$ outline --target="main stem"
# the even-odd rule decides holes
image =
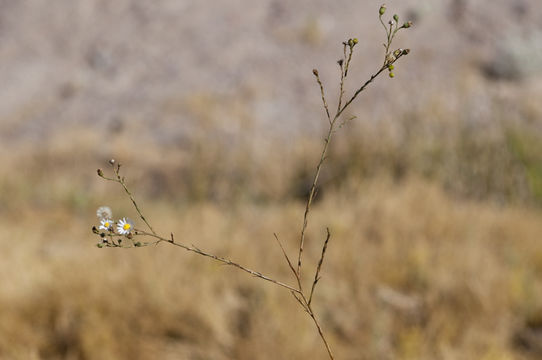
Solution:
[[[300,279],[301,277],[301,272],[302,257],[304,245],[305,235],[306,229],[308,225],[308,216],[310,212],[311,205],[314,198],[315,193],[317,184],[320,174],[323,163],[324,163],[331,139],[334,131],[334,127],[337,119],[340,114],[339,111],[330,124],[329,128],[324,144],[319,162],[317,166],[316,170],[311,187],[304,214],[303,226],[301,232],[299,249],[297,269],[297,273]],[[301,287],[301,284],[298,285]]]

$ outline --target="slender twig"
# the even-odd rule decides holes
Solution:
[[[301,278],[301,272],[302,258],[304,246],[306,227],[307,229],[308,223],[309,215],[316,188],[320,174],[321,168],[325,160],[328,149],[328,147],[332,137],[335,123],[337,117],[336,115],[334,119],[331,123],[326,137],[324,141],[324,145],[322,151],[316,170],[310,190],[305,209],[302,228],[301,232],[299,248],[298,256],[297,273]]]
[[[198,248],[193,245],[189,246],[182,243],[176,242],[172,242],[171,239],[168,239],[155,234],[146,232],[141,230],[136,230],[136,235],[143,235],[153,237],[157,239],[156,242],[145,244],[150,245],[158,244],[162,242],[168,243],[175,246],[182,248],[190,252],[196,253],[203,256],[211,258],[224,264],[235,267],[250,274],[254,276],[273,283],[277,285],[285,288],[296,293],[301,293],[298,289],[284,283],[276,280],[257,271],[255,271],[244,266],[229,259],[225,258],[209,253]]]
[[[113,168],[116,178],[106,177],[103,173],[101,169],[98,169],[98,175],[104,179],[110,181],[116,182],[120,184],[123,188],[125,192],[129,197],[133,205],[139,216],[154,235],[156,235],[156,233],[152,227],[143,214],[132,194],[126,185],[124,177],[120,177],[120,170],[121,166],[120,162],[116,167],[114,165],[116,161],[112,160],[108,163],[110,163]]]
[[[324,258],[331,235],[328,227],[327,230],[327,234],[326,239],[323,246],[321,256],[317,266],[314,279],[312,285],[311,290],[308,301],[308,305],[310,306],[311,304],[315,288],[317,284],[320,279],[320,276],[319,276],[323,262]]]
[[[331,119],[329,110],[327,102],[325,96],[323,85],[320,79],[318,71],[315,69],[313,69],[313,73],[317,80],[317,82],[320,88],[321,93],[321,97],[323,104],[327,117],[329,123],[331,123]]]
[[[284,256],[287,262],[290,269],[294,274],[297,278],[297,273],[288,256],[276,233],[273,234],[278,244],[281,249]]]
[[[344,72],[344,78],[346,78],[348,74],[349,66],[350,62],[351,62],[354,46],[350,46],[350,52],[349,50],[348,60],[347,58]],[[340,107],[341,106],[337,107],[340,108]]]
[[[308,306],[309,310],[309,314],[315,324],[315,325],[320,336],[325,346],[329,356],[330,360],[334,360],[334,356],[330,346],[326,338],[322,329],[322,327],[317,319],[315,313],[311,310],[310,305]]]

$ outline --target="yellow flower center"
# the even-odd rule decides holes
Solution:
[[[125,230],[129,230],[131,227],[132,226],[128,223],[127,223],[123,225],[123,229]]]
[[[110,223],[109,222],[105,222],[104,225],[104,227],[109,228],[110,227]]]

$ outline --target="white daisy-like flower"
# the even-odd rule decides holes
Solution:
[[[112,212],[109,206],[102,206],[97,209],[96,214],[99,220],[100,219],[111,219],[112,217]]]
[[[100,221],[101,225],[99,227],[100,230],[103,230],[108,231],[113,229],[114,222],[112,221],[114,220],[109,219],[105,218],[107,219],[103,219]]]
[[[134,227],[134,223],[129,219],[127,218],[123,218],[117,222],[117,232],[121,235],[126,235],[130,234],[133,231]]]

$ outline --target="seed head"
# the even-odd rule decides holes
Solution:
[[[319,74],[317,69],[313,69],[313,71],[312,71],[314,75],[314,76],[318,76]]]
[[[105,219],[111,219],[112,217],[112,212],[110,207],[106,206],[101,206],[97,209],[96,214],[99,220]]]

